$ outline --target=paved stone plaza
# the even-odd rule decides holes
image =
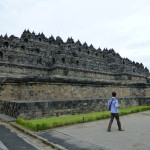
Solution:
[[[0,150],[53,150],[53,148],[50,148],[52,147],[43,143],[37,139],[30,136],[26,134],[22,133],[18,130],[17,130],[9,125],[5,123],[1,122],[0,123]],[[7,119],[8,120],[10,120],[9,116]],[[0,113],[0,117],[1,119],[1,115]]]
[[[63,127],[36,133],[32,133],[37,135],[37,139],[28,136],[13,128],[7,124],[3,123],[0,126],[1,135],[0,138],[0,150],[17,150],[16,148],[19,148],[19,144],[22,149],[26,149],[30,150],[34,149],[43,150],[47,150],[54,149],[49,145],[45,145],[41,142],[38,141],[38,138],[41,137],[45,140],[47,140],[55,146],[60,149],[65,150],[65,149],[72,150],[150,150],[150,141],[149,143],[150,135],[150,111],[146,111],[125,116],[121,116],[120,119],[123,127],[126,131],[121,132],[117,130],[117,125],[115,119],[112,128],[112,132],[106,132],[109,119],[74,125]],[[14,145],[15,149],[11,145],[17,142],[18,144]],[[11,135],[11,138],[7,138],[8,135]],[[12,119],[4,117],[8,120],[12,120]],[[0,117],[3,118],[3,115]],[[24,143],[22,144],[19,143]]]
[[[45,138],[46,138],[50,141],[63,146],[70,150],[107,150],[105,149],[114,150],[150,150],[150,111],[144,111],[146,112],[142,112],[129,115],[123,116],[120,117],[122,125],[125,130],[125,131],[121,132],[117,130],[117,125],[115,119],[112,128],[112,132],[106,132],[109,119],[103,120],[87,123],[79,124],[71,126],[58,128],[44,132],[42,132],[38,135],[40,135]]]

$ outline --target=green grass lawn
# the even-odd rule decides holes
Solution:
[[[25,120],[21,118],[17,118],[16,122],[21,125],[25,127],[34,131],[38,131],[58,127],[69,125],[80,123],[82,123],[92,121],[103,119],[109,118],[110,116],[110,112],[108,111],[102,111],[104,112],[99,112],[86,114],[72,115],[60,117],[48,118],[41,119],[35,120]],[[119,109],[119,112],[120,116],[138,112],[143,111],[150,110],[150,106],[142,106],[138,107],[134,107],[130,108]]]

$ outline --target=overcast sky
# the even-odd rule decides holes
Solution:
[[[82,44],[86,41],[88,45],[92,44],[97,49],[99,46],[101,49],[106,48],[112,48],[122,56],[120,57],[126,57],[133,61],[141,63],[150,70],[150,65],[149,61],[150,55],[150,0],[0,0],[0,32],[3,36],[7,33],[8,36],[13,35],[20,37],[24,29],[28,29],[32,32],[33,31],[37,34],[43,32],[49,38],[52,34],[56,39],[56,36],[60,36],[65,43],[68,37],[72,37],[75,41],[80,40]]]

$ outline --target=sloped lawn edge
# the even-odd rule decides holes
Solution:
[[[26,120],[22,118],[18,118],[16,119],[16,123],[24,127],[33,131],[37,131],[49,129],[57,127],[65,126],[70,125],[81,123],[93,121],[109,118],[110,118],[110,112],[108,111],[102,111],[104,112],[100,112],[85,114],[74,115],[59,117],[51,118],[47,118],[35,120]],[[120,116],[130,114],[139,112],[143,111],[150,110],[150,106],[141,106],[139,107],[135,107],[129,108],[119,109],[119,114]]]

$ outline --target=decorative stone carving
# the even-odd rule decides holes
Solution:
[[[4,37],[0,35],[0,60],[3,64],[12,65],[12,64],[17,66],[23,70],[28,66],[32,66],[33,70],[35,68],[42,67],[41,72],[45,71],[45,69],[50,69],[54,67],[61,66],[68,68],[79,69],[89,71],[97,71],[101,72],[117,74],[122,73],[127,73],[135,75],[144,76],[148,76],[149,70],[142,65],[144,64],[133,62],[126,58],[121,58],[121,56],[112,49],[103,48],[105,49],[101,50],[100,48],[96,50],[91,43],[89,47],[86,42],[82,45],[80,41],[74,42],[73,38],[68,38],[65,43],[58,35],[55,40],[53,36],[47,38],[42,32],[37,35],[33,32],[32,33],[28,30],[24,30],[20,38],[16,37],[12,34],[9,38],[6,33]],[[30,72],[25,72],[21,72],[30,75]]]

